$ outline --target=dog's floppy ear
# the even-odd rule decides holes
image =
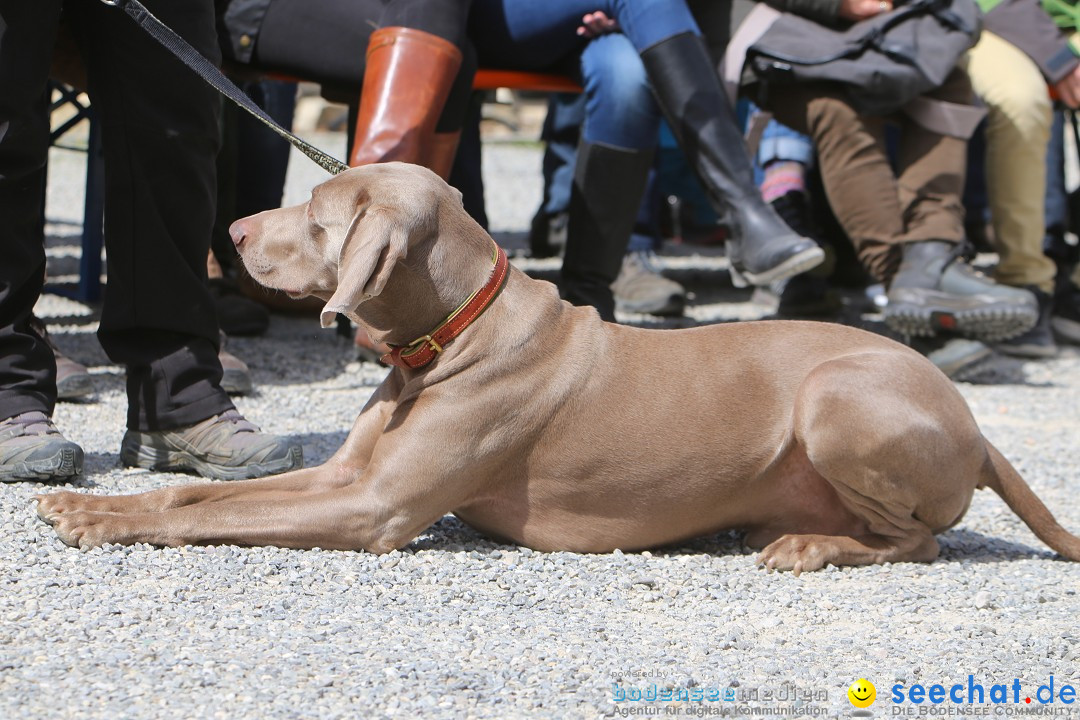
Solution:
[[[338,286],[321,313],[320,324],[325,328],[333,324],[335,314],[340,313],[359,323],[355,310],[362,302],[381,293],[397,263],[406,257],[410,232],[413,223],[390,208],[369,206],[359,211],[353,218],[341,247],[338,265]]]

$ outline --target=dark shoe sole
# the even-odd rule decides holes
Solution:
[[[958,310],[947,308],[944,303],[922,302],[909,302],[902,299],[890,298],[884,314],[884,323],[893,331],[909,337],[927,337],[943,332],[950,332],[986,342],[997,342],[1018,336],[1034,327],[1038,319],[1038,310],[1035,306],[1027,307],[1010,304],[987,304],[974,308]]]
[[[252,479],[300,469],[303,465],[302,447],[290,447],[288,456],[279,460],[260,463],[253,463],[238,467],[229,467],[208,462],[186,451],[156,448],[143,443],[139,437],[139,433],[128,431],[123,440],[121,450],[121,461],[124,466],[140,468],[163,472],[177,472],[194,473],[207,478],[222,480],[233,480]]]
[[[53,455],[47,458],[32,461],[12,463],[8,465],[0,466],[0,482],[63,482],[74,478],[82,473],[83,461],[83,450],[76,446],[69,446],[60,449]]]
[[[772,283],[790,278],[817,267],[825,260],[825,254],[822,248],[815,246],[793,255],[774,267],[758,273],[754,273],[731,266],[731,272],[732,282],[735,287],[740,288],[751,286],[766,286]]]

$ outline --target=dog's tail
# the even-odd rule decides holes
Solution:
[[[988,462],[981,484],[995,491],[1032,531],[1041,540],[1052,549],[1069,560],[1080,561],[1080,538],[1068,531],[1060,525],[1049,510],[1012,465],[992,444],[987,441]]]

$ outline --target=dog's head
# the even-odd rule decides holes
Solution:
[[[365,166],[348,170],[314,188],[310,201],[297,206],[268,211],[234,222],[229,231],[251,277],[267,287],[283,290],[293,297],[313,295],[327,302],[320,317],[323,327],[329,326],[338,312],[360,323],[356,311],[360,304],[383,293],[396,265],[407,257],[410,248],[439,233],[439,214],[449,205],[461,213],[461,195],[424,167],[395,162]]]

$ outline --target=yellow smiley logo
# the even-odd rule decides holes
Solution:
[[[850,702],[857,708],[865,708],[873,704],[876,698],[876,689],[874,685],[865,679],[860,678],[856,681],[848,688],[847,695]]]

